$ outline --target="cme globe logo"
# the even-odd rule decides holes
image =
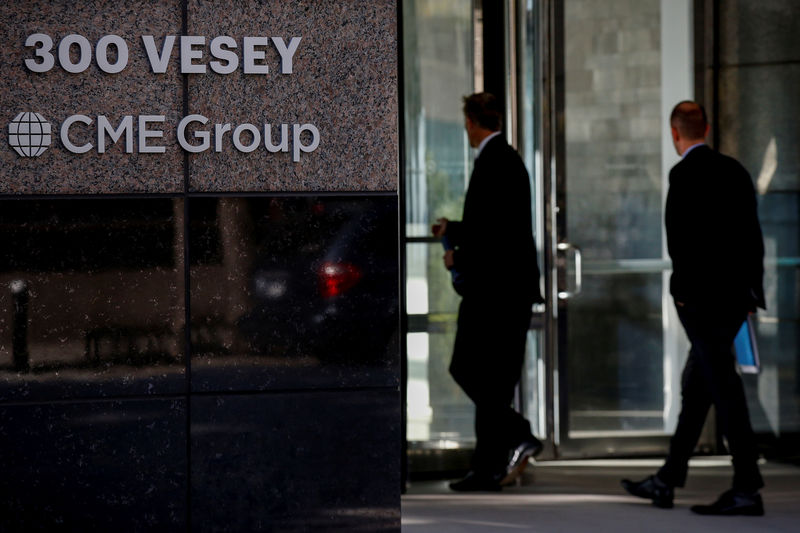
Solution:
[[[21,112],[13,119],[9,125],[9,143],[20,156],[27,157],[39,157],[50,145],[52,140],[51,133],[51,124],[44,119],[39,113],[31,112]]]

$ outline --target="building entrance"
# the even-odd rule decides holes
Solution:
[[[555,334],[549,349],[555,354],[558,393],[555,438],[560,456],[594,456],[662,452],[676,422],[680,404],[680,375],[688,348],[669,293],[670,263],[663,235],[663,204],[667,193],[669,169],[677,160],[665,119],[676,102],[694,98],[691,1],[646,0],[628,8],[613,0],[588,3],[569,0],[557,4],[552,42],[552,76],[555,110],[552,159],[556,163],[546,215],[554,232],[555,252],[550,264],[556,281],[550,327]]]
[[[670,169],[677,161],[666,120],[673,105],[684,99],[704,100],[712,111],[716,96],[712,87],[725,81],[697,75],[707,59],[702,48],[720,28],[698,2],[687,0],[646,0],[641,2],[557,0],[495,2],[410,0],[403,1],[404,234],[405,302],[406,433],[411,474],[464,468],[474,442],[473,407],[448,374],[459,300],[441,263],[442,245],[430,236],[430,224],[439,216],[459,218],[473,160],[462,125],[461,95],[487,89],[505,100],[507,138],[523,156],[532,180],[532,210],[546,305],[536,313],[529,333],[525,367],[517,401],[538,437],[547,442],[543,458],[597,457],[664,454],[680,409],[680,376],[689,348],[669,294],[670,262],[663,233],[663,208]],[[778,205],[773,153],[767,145],[760,177],[758,165],[749,169],[758,185],[767,252],[765,282],[770,312],[759,314],[756,328],[760,344],[778,355],[787,351],[772,342],[791,329],[795,304],[785,305],[796,292],[788,277],[797,262],[792,253],[778,257],[768,243],[784,241],[765,206]],[[779,363],[765,365],[761,375],[744,377],[755,427],[764,436],[782,427],[795,432],[796,420],[783,406],[797,404],[791,397],[793,365]],[[699,442],[701,450],[723,451],[711,423]],[[715,123],[723,151],[733,133],[720,125]],[[724,110],[734,105],[729,99],[718,104]],[[796,238],[796,222],[785,227]]]

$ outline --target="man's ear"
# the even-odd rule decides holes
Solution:
[[[671,133],[673,141],[673,143],[678,143],[680,139],[680,135],[676,127],[671,127]]]

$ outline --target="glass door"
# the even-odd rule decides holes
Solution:
[[[459,220],[472,163],[470,149],[463,127],[461,96],[475,91],[475,13],[472,0],[403,0],[403,27],[404,152],[405,160],[404,190],[405,224],[403,244],[405,257],[406,379],[406,434],[411,472],[457,469],[467,464],[464,459],[474,442],[472,403],[451,378],[448,369],[454,338],[459,297],[451,287],[449,272],[443,268],[441,243],[431,236],[431,225],[439,216]],[[463,460],[452,460],[460,454]]]
[[[406,431],[410,472],[417,473],[466,468],[474,445],[474,406],[449,375],[448,368],[452,353],[459,299],[442,264],[443,249],[439,240],[430,236],[430,225],[439,217],[460,219],[474,156],[463,129],[462,96],[484,89],[484,13],[482,0],[404,0],[403,5],[404,122],[405,162],[404,188],[405,216],[404,249],[405,253],[406,383]],[[534,228],[537,244],[542,227],[540,182],[535,168],[538,163],[538,117],[532,110],[539,105],[535,79],[534,43],[536,36],[537,7],[532,2],[505,0],[500,19],[495,10],[485,24],[502,24],[502,30],[486,32],[503,40],[505,65],[494,72],[504,72],[507,78],[486,80],[487,86],[504,87],[507,114],[505,135],[523,156],[531,176]],[[551,433],[547,431],[542,308],[532,322],[526,349],[526,362],[517,402],[531,422],[534,434],[545,441]]]
[[[504,0],[505,80],[486,79],[486,86],[505,87],[507,138],[522,154],[531,176],[534,228],[547,303],[532,323],[518,400],[536,435],[548,444],[541,458],[663,453],[676,423],[680,404],[680,375],[689,348],[669,295],[670,264],[663,235],[663,210],[669,170],[677,161],[666,120],[675,102],[695,97],[693,0]],[[405,287],[406,429],[412,473],[465,468],[474,441],[472,405],[447,372],[454,337],[458,298],[441,263],[442,245],[430,235],[430,224],[439,216],[459,218],[473,160],[463,129],[461,96],[484,88],[481,0],[402,0],[404,173],[403,179]],[[796,196],[780,183],[773,138],[758,181],[767,253],[765,282],[770,311],[759,314],[758,336],[766,354],[762,374],[745,378],[755,427],[766,432],[796,427],[797,384],[796,331],[796,218],[788,214]],[[701,437],[700,447],[715,448],[713,428]]]
[[[663,451],[677,419],[680,391],[679,378],[688,347],[672,307],[668,286],[670,264],[663,236],[663,211],[669,168],[677,161],[666,120],[674,103],[693,97],[692,8],[691,0],[592,1],[566,0],[557,3],[554,78],[559,112],[554,122],[557,132],[554,195],[550,213],[553,235],[550,252],[553,271],[553,326],[556,352],[559,454],[566,456],[602,456]]]

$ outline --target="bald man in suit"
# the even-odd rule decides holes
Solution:
[[[763,515],[764,509],[759,491],[764,485],[757,463],[758,455],[755,436],[751,427],[744,390],[732,350],[733,341],[748,314],[766,306],[762,284],[764,247],[757,211],[755,191],[749,174],[737,161],[711,149],[705,142],[709,127],[704,108],[695,102],[685,101],[675,106],[670,118],[673,143],[682,160],[670,171],[665,217],[668,250],[674,267],[670,287],[678,315],[691,343],[691,350],[682,375],[682,404],[677,427],[665,463],[657,473],[639,482],[623,480],[622,485],[630,494],[649,499],[659,508],[673,507],[674,488],[683,486],[687,476],[689,459],[697,443],[709,409],[714,404],[717,424],[728,443],[734,466],[733,486],[710,505],[695,505],[690,509],[700,515]]]

